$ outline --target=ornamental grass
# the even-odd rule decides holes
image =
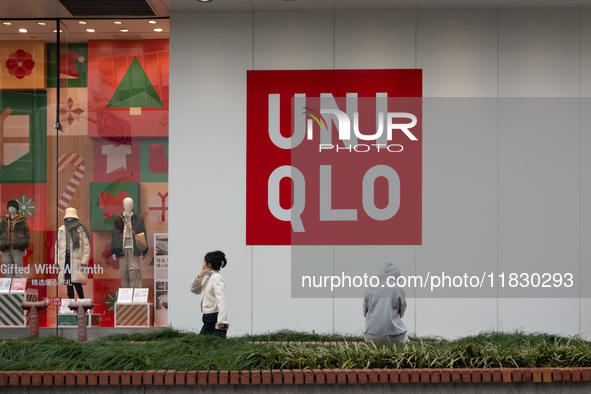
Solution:
[[[489,332],[453,340],[429,337],[411,337],[411,342],[404,345],[384,344],[366,344],[357,336],[284,331],[222,339],[214,336],[202,336],[195,333],[168,328],[139,334],[115,334],[84,343],[61,337],[28,338],[4,340],[0,345],[0,370],[61,370],[65,371],[82,370],[102,371],[171,370],[249,370],[335,368],[488,368],[511,367],[591,367],[591,343],[578,337],[564,337],[542,333],[538,334]]]

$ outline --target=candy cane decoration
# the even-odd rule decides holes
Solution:
[[[70,179],[68,184],[58,203],[58,211],[64,212],[68,206],[85,173],[85,164],[83,159],[79,155],[72,153],[62,155],[58,161],[57,171],[61,172],[64,171],[65,167],[70,164],[75,165],[75,170],[73,175]]]

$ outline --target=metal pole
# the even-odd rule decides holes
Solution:
[[[60,119],[60,94],[61,88],[60,77],[61,55],[60,46],[61,42],[60,31],[60,21],[59,17],[56,21],[56,49],[57,53],[56,60],[56,73],[55,77],[57,89],[56,90],[56,108],[54,128],[56,131],[56,165],[59,153],[59,139]],[[56,169],[56,200],[55,198],[56,204],[59,200],[59,192],[58,188],[59,180],[59,174]],[[59,336],[59,320],[57,317],[59,310],[56,313],[56,336]],[[57,207],[57,206],[55,208],[55,221],[57,227],[59,217]],[[56,282],[55,286],[56,288],[56,298],[59,293],[59,283]],[[56,236],[57,238],[57,231]]]

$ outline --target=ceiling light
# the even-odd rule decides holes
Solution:
[[[3,22],[3,25],[8,25],[8,26],[13,24],[10,22]]]
[[[123,28],[119,30],[122,32],[128,32],[129,30],[130,29]]]
[[[213,1],[211,0],[196,0],[199,2],[205,3]]]
[[[158,22],[154,20],[149,20],[148,23],[151,24],[157,24]]]
[[[161,32],[164,30],[161,28],[154,28],[153,30],[156,32]]]
[[[44,26],[48,23],[44,22],[37,22],[37,24],[41,26]]]
[[[87,31],[85,32],[94,33],[95,31],[95,29],[90,28],[85,30]]]
[[[113,21],[114,24],[121,24],[124,22],[120,21]]]
[[[78,21],[78,23],[82,25],[85,25],[89,22],[85,21]]]
[[[27,29],[23,28],[20,28],[18,31],[21,33],[27,33]]]
[[[57,30],[55,29],[52,30],[53,33],[57,33]],[[64,31],[60,29],[59,32],[61,33]]]

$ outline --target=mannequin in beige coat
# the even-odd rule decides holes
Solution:
[[[80,222],[75,208],[67,208],[64,217],[64,225],[58,229],[56,245],[56,263],[60,269],[58,280],[61,282],[65,281],[67,286],[68,296],[70,299],[74,299],[74,289],[75,287],[79,298],[83,300],[84,296],[83,285],[87,283],[87,269],[90,257],[90,244],[89,233],[86,227]]]

